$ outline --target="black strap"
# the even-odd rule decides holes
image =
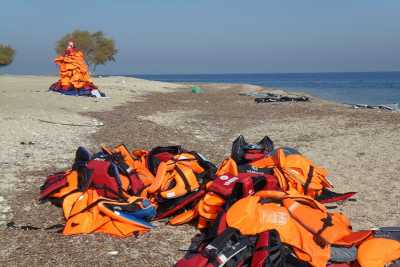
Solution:
[[[333,226],[333,222],[331,214],[328,213],[326,218],[321,219],[321,220],[323,223],[323,225],[321,229],[316,233],[314,237],[314,241],[322,248],[326,246],[327,242],[321,237],[322,232],[328,228],[329,227]]]
[[[79,165],[81,166],[76,166],[76,170],[78,174],[78,191],[83,192],[87,190],[90,186],[92,182],[92,177],[93,171],[89,169],[88,169],[86,165]]]
[[[311,164],[310,166],[307,179],[304,185],[304,194],[307,195],[309,186],[311,182],[314,172],[314,168]]]
[[[184,183],[186,191],[189,192],[191,192],[191,188],[186,176],[185,175],[183,171],[177,166],[176,165],[176,170],[181,177]]]

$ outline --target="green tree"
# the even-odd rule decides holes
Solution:
[[[5,66],[11,64],[14,59],[15,55],[15,51],[12,47],[8,45],[0,44],[0,67]]]
[[[110,61],[115,61],[114,57],[118,51],[115,46],[115,43],[113,39],[106,37],[102,31],[92,33],[88,31],[75,30],[74,32],[64,35],[56,44],[56,50],[57,54],[63,54],[67,46],[69,40],[73,40],[76,47],[84,53],[87,64],[92,68],[93,72],[95,72],[98,65],[103,65]]]

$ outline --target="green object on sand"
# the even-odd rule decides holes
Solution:
[[[191,89],[192,93],[202,93],[205,91],[203,89],[197,86],[193,86]]]

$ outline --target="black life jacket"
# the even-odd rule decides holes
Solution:
[[[239,165],[246,164],[247,162],[256,160],[264,157],[274,149],[274,145],[272,140],[267,136],[266,136],[255,144],[251,144],[247,143],[244,137],[241,135],[235,139],[232,144],[231,154],[231,158]]]

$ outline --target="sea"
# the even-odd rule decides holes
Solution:
[[[329,73],[306,73],[252,74],[186,74],[182,75],[178,74],[146,75],[127,75],[129,76],[158,81],[175,82],[200,83],[227,83],[250,84],[258,85],[271,88],[277,88],[289,91],[303,92],[328,100],[349,104],[382,105],[400,103],[400,71],[398,72],[363,72]]]

